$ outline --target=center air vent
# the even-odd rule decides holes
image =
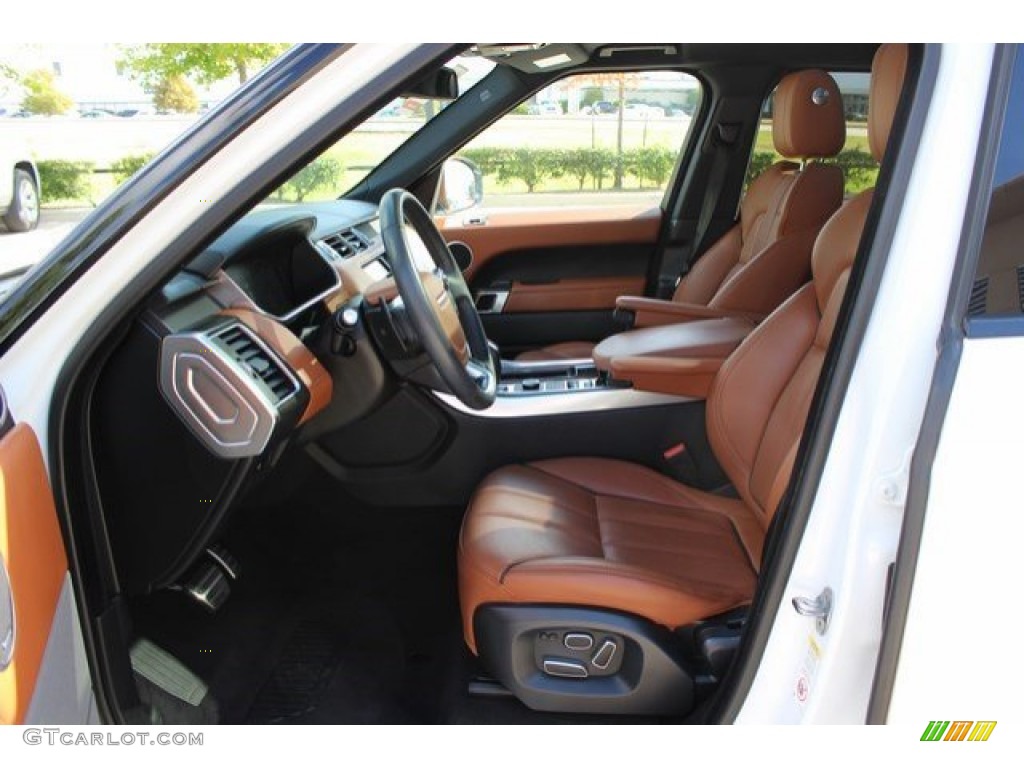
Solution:
[[[348,229],[332,235],[326,238],[322,241],[331,251],[341,258],[346,259],[360,252],[364,251],[369,247],[369,243],[356,231],[352,229]]]
[[[292,377],[288,375],[279,363],[240,325],[235,325],[219,332],[216,336],[232,354],[246,372],[264,383],[279,403],[297,392],[299,387]]]

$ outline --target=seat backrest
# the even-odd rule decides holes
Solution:
[[[739,493],[766,528],[787,486],[815,387],[832,334],[874,192],[868,189],[847,202],[826,222],[813,246],[812,279],[754,330],[720,368],[707,402],[709,440],[718,459]],[[869,145],[877,162],[882,159],[905,76],[908,52],[905,45],[882,45],[874,56],[869,97]]]
[[[818,231],[842,203],[844,184],[843,173],[837,165],[815,162],[804,164],[808,159],[833,157],[845,144],[845,118],[839,89],[831,75],[821,70],[803,70],[786,75],[775,91],[773,114],[773,140],[777,153],[788,159],[775,163],[752,182],[741,203],[738,223],[709,248],[679,284],[674,300],[766,315],[802,285],[809,278],[811,249]]]

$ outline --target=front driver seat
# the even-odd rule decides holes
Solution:
[[[530,707],[542,710],[625,713],[682,712],[692,706],[692,671],[673,630],[750,603],[755,590],[767,528],[787,486],[811,401],[873,196],[870,189],[847,202],[824,226],[812,252],[812,279],[748,336],[720,369],[706,403],[708,436],[714,453],[740,496],[729,498],[690,488],[641,465],[599,458],[562,458],[505,467],[487,476],[476,492],[465,515],[458,552],[461,608],[466,642],[493,675]],[[869,142],[876,161],[882,159],[905,74],[908,50],[903,45],[884,45],[874,56],[869,106]]]

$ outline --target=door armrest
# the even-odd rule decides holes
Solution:
[[[709,307],[704,305],[679,302],[635,296],[619,296],[616,301],[616,310],[631,313],[634,317],[634,327],[641,328],[716,318],[737,318],[756,323],[764,319],[762,314]]]

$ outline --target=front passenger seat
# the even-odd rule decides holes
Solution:
[[[819,230],[844,200],[844,175],[838,165],[807,161],[836,156],[845,144],[846,132],[844,112],[838,86],[827,72],[820,70],[803,70],[787,75],[778,85],[774,98],[772,134],[776,151],[784,158],[800,158],[800,163],[782,159],[760,174],[751,184],[740,205],[738,222],[705,252],[676,288],[672,302],[719,309],[723,315],[735,314],[767,316],[809,278],[811,249]],[[518,360],[533,361],[590,358],[596,344],[573,340],[520,354]]]
[[[767,529],[789,481],[811,400],[833,332],[873,195],[870,189],[847,202],[825,225],[813,248],[813,278],[746,338],[718,372],[706,404],[708,434],[712,449],[740,497],[730,498],[690,488],[641,465],[600,458],[562,458],[504,467],[484,479],[465,515],[459,546],[459,584],[465,639],[493,675],[529,706],[542,710],[624,713],[680,712],[692,705],[693,669],[681,653],[676,629],[750,603],[757,583]],[[907,48],[901,45],[883,45],[874,56],[869,102],[869,141],[875,160],[882,160],[907,67]]]

